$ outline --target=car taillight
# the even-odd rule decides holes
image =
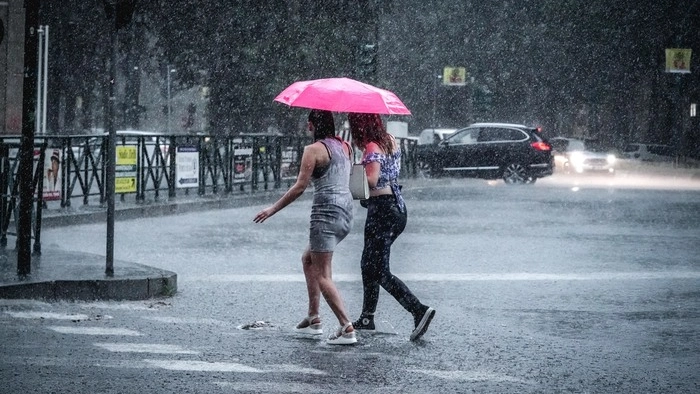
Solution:
[[[533,148],[539,151],[550,151],[552,146],[547,143],[542,141],[535,141],[537,142],[532,142],[531,145]]]

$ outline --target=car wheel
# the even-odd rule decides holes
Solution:
[[[529,175],[527,170],[522,164],[514,163],[510,164],[504,168],[502,178],[506,184],[523,184],[534,183],[535,178]]]

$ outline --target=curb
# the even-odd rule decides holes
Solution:
[[[177,291],[177,275],[173,272],[140,264],[118,261],[114,262],[114,276],[105,275],[105,256],[54,249],[45,251],[42,255],[32,256],[32,274],[26,277],[21,277],[16,274],[17,257],[15,251],[7,251],[1,256],[6,258],[0,264],[0,299],[39,299],[49,301],[67,300],[72,301],[117,300],[141,300],[174,295]]]
[[[140,279],[129,278],[121,279],[106,278],[102,280],[62,280],[31,282],[20,284],[8,285],[0,284],[0,299],[39,299],[47,301],[57,301],[61,300],[74,301],[104,301],[143,300],[174,295],[177,290],[177,275],[171,272],[159,277],[148,277]]]

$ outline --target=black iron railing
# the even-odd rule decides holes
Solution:
[[[176,135],[124,131],[117,133],[117,152],[134,153],[133,187],[121,190],[119,199],[133,198],[135,202],[176,198],[181,195],[242,194],[289,187],[297,177],[303,147],[312,141],[307,137],[251,134],[227,137]],[[33,185],[35,192],[34,238],[38,241],[40,235],[41,211],[47,202],[58,201],[61,208],[69,207],[76,202],[85,206],[92,205],[103,207],[106,202],[105,169],[106,135],[68,135],[36,138],[34,156],[35,167]],[[16,216],[18,198],[16,177],[20,136],[1,136],[0,141],[0,187],[2,195],[0,210],[0,246],[6,245],[11,223]],[[182,184],[182,179],[178,179],[179,151],[196,152],[196,161],[197,173],[196,183]],[[402,177],[416,176],[415,149],[416,141],[412,139],[399,139],[402,152]],[[116,163],[119,171],[121,161],[117,158]]]

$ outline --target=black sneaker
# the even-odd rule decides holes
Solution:
[[[410,339],[411,341],[415,341],[422,337],[425,332],[427,331],[428,327],[432,320],[435,314],[435,309],[428,307],[424,313],[420,314],[414,315],[414,320],[415,328],[411,334]]]
[[[353,326],[355,330],[371,331],[375,331],[375,326],[373,317],[361,316],[357,321],[353,322]]]

